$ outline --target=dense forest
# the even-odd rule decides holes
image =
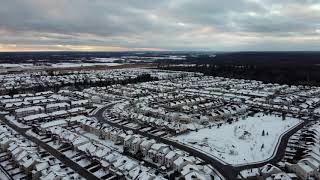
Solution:
[[[146,52],[137,52],[133,51],[127,52],[74,52],[62,51],[60,52],[0,52],[0,63],[54,63],[71,62],[75,62],[79,61],[83,63],[95,63],[94,58],[117,58],[130,56],[135,57],[166,57],[172,55],[183,55],[187,54],[190,55],[190,53],[186,52],[150,52],[152,51]]]
[[[183,64],[192,64],[194,65],[189,67],[185,66],[175,66],[180,62],[158,62],[158,68],[165,69],[186,71],[201,72],[207,75],[244,79],[250,79],[259,80],[268,83],[274,83],[294,85],[309,85],[320,86],[320,52],[243,52],[238,53],[227,53],[219,54],[215,57],[210,57],[205,55],[196,57],[189,57]]]
[[[227,77],[233,78],[254,79],[263,81],[267,83],[274,83],[294,85],[300,84],[307,85],[313,85],[320,86],[320,52],[310,52],[306,51],[296,52],[188,52],[180,51],[178,52],[172,51],[166,52],[30,52],[26,53],[22,52],[6,53],[0,53],[0,63],[42,63],[49,62],[51,63],[75,61],[75,63],[93,62],[94,58],[124,57],[128,56],[137,57],[162,57],[155,61],[160,69],[164,69],[202,72],[208,75]],[[162,58],[170,56],[182,56],[186,59],[180,60],[169,59]],[[174,66],[178,64],[195,65],[191,67]]]

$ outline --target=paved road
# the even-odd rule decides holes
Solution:
[[[280,161],[284,156],[287,143],[291,135],[292,135],[308,123],[306,121],[291,130],[284,135],[281,139],[275,156],[267,161],[248,165],[238,166],[234,166],[226,164],[223,164],[214,158],[209,156],[204,153],[194,149],[167,139],[157,136],[135,129],[118,124],[107,120],[103,115],[104,111],[111,105],[108,105],[103,108],[99,109],[94,116],[99,121],[107,123],[112,126],[125,130],[130,130],[137,134],[138,134],[154,139],[158,141],[166,144],[171,145],[176,148],[187,152],[194,156],[199,158],[210,164],[220,172],[226,179],[231,180],[236,179],[237,175],[241,170],[259,167],[263,166],[269,163],[274,164]]]
[[[234,171],[233,167],[229,165],[225,165],[213,158],[203,153],[196,150],[183,145],[158,136],[153,135],[145,132],[139,131],[141,130],[131,128],[106,120],[103,115],[104,111],[109,107],[107,105],[106,107],[99,109],[95,115],[93,116],[99,121],[107,123],[111,125],[112,126],[125,130],[130,130],[137,134],[139,134],[149,138],[154,139],[158,141],[172,146],[176,148],[187,152],[191,155],[199,158],[210,164],[215,168],[227,179],[233,180],[236,179],[237,172],[235,171]]]
[[[79,174],[83,177],[87,179],[94,180],[99,180],[99,178],[94,175],[86,169],[82,167],[78,164],[74,162],[65,156],[60,152],[47,144],[36,138],[32,136],[26,134],[26,129],[19,128],[19,127],[11,123],[6,119],[4,117],[0,116],[0,119],[10,127],[22,135],[29,140],[33,142],[39,146],[44,149],[52,155],[58,159],[67,166],[69,167]]]

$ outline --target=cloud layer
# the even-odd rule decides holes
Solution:
[[[56,0],[52,1],[42,0],[0,0],[0,51],[59,50],[108,51],[143,50],[210,50],[214,51],[289,50],[320,50],[320,0],[315,0],[198,0],[161,0],[157,1],[149,0],[119,0],[115,1],[107,0]]]

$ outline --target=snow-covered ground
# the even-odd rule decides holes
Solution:
[[[21,67],[22,68],[27,67],[31,67],[34,65],[31,63],[19,63],[15,64],[11,63],[13,64],[9,63],[2,63],[1,62],[0,67],[9,68]]]
[[[281,135],[285,132],[301,122],[301,120],[290,117],[286,117],[286,120],[282,120],[282,118],[275,115],[263,115],[261,112],[252,117],[248,117],[243,120],[240,120],[231,124],[224,124],[220,127],[215,126],[215,127],[198,130],[198,132],[193,132],[173,138],[174,139],[187,144],[197,149],[205,152],[214,156],[227,163],[235,165],[251,163],[265,160],[272,157],[274,151],[277,146],[278,141]]]
[[[121,60],[121,58],[116,58],[110,57],[112,58],[96,58],[92,59],[95,61],[102,62],[106,63],[104,62],[113,63],[114,61]]]
[[[1,116],[2,115],[6,115],[10,113],[6,111],[5,111],[0,111]]]
[[[8,176],[1,167],[0,172],[0,179],[3,180],[10,180],[10,176],[9,178]]]
[[[102,65],[107,66],[117,66],[122,64],[116,63],[58,63],[56,64],[52,64],[52,67],[62,68],[67,67],[77,67],[92,66]]]
[[[75,67],[82,67],[95,66],[99,65],[108,66],[114,66],[123,65],[119,63],[106,62],[96,63],[80,63],[76,62],[78,63],[63,63],[49,64],[53,67],[58,68]],[[33,64],[29,63],[20,63],[14,64],[2,63],[1,62],[0,67],[7,68],[23,68],[40,67],[38,66],[34,66]]]

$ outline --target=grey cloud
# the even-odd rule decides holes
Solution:
[[[256,49],[270,47],[274,43],[286,44],[292,37],[297,38],[301,37],[301,42],[297,40],[292,41],[293,45],[287,46],[288,50],[296,50],[300,47],[305,49],[319,41],[319,33],[316,29],[320,29],[320,2],[315,0],[285,0],[281,1],[271,0],[203,0],[199,1],[189,0],[162,0],[158,1],[148,0],[133,1],[129,0],[120,0],[116,1],[106,0],[58,0],[54,1],[32,0],[0,0],[0,44],[21,44],[44,45],[81,45],[104,46],[118,46],[130,48],[159,48],[177,50],[203,49],[220,50],[228,50],[248,48]],[[278,36],[287,40],[277,41]],[[310,37],[314,37],[313,41],[309,42]],[[301,9],[298,12],[295,8]]]

